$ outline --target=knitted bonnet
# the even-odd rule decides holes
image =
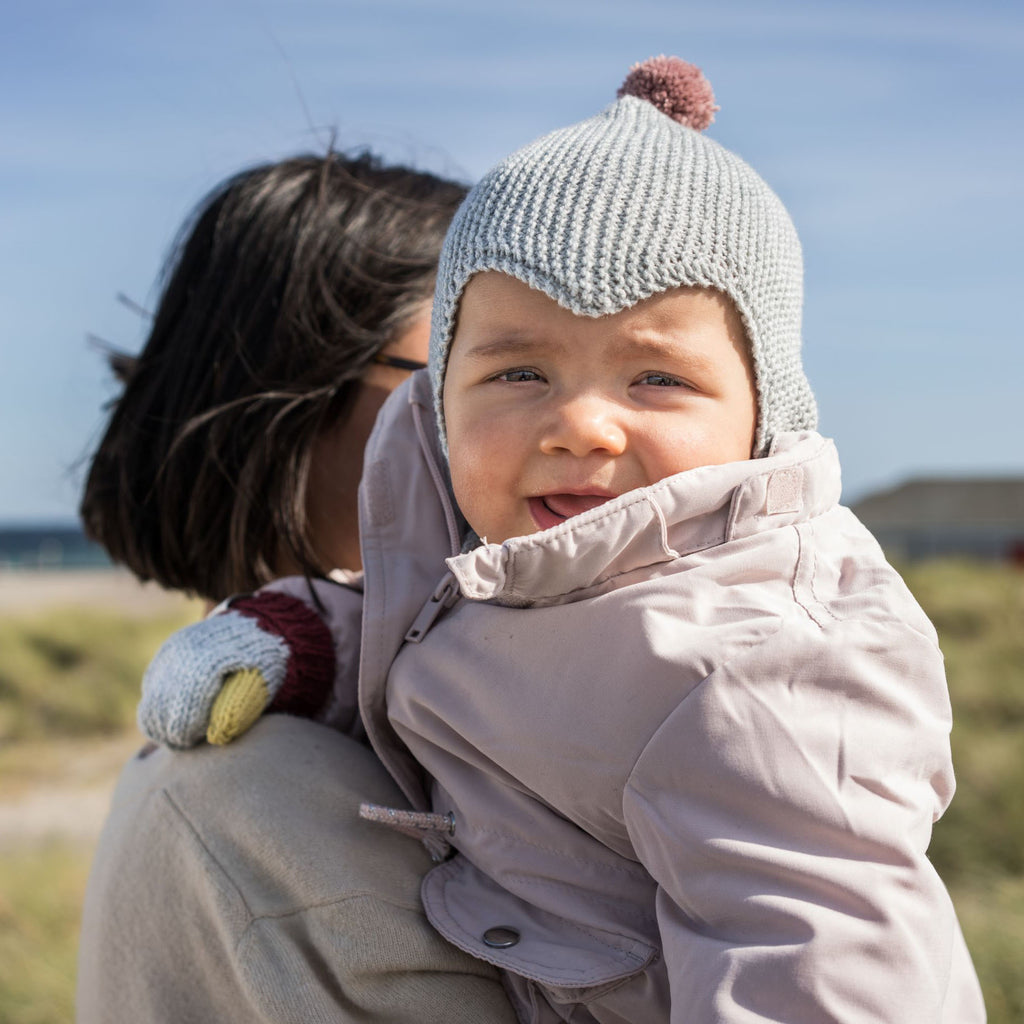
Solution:
[[[490,270],[503,272],[544,293],[574,314],[593,317],[613,314],[655,294],[680,286],[711,287],[728,294],[742,317],[752,354],[758,399],[755,453],[763,455],[775,433],[816,427],[816,405],[800,362],[802,262],[797,234],[781,201],[745,162],[702,134],[717,109],[709,84],[698,68],[674,57],[655,57],[632,68],[614,103],[592,118],[546,135],[502,160],[473,188],[455,216],[440,257],[431,336],[430,369],[442,441],[446,448],[441,395],[461,293],[474,273]]]

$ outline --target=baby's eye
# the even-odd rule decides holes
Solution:
[[[518,368],[507,370],[495,375],[492,379],[512,383],[519,383],[539,381],[543,379],[537,371],[526,368]]]
[[[638,378],[637,383],[650,386],[661,387],[688,387],[686,382],[676,377],[667,374],[655,372],[650,372],[642,375]]]

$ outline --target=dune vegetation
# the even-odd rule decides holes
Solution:
[[[950,810],[936,826],[930,855],[951,891],[980,976],[992,1024],[1017,1024],[1024,1019],[1024,572],[1007,567],[937,561],[903,567],[906,580],[936,624],[945,654],[954,712],[953,745],[959,788]],[[141,670],[168,631],[196,616],[196,607],[178,603],[146,616],[97,607],[6,614],[0,623],[0,810],[15,808],[34,787],[69,787],[69,814],[75,814],[76,766],[88,763],[91,751],[119,742],[117,757],[135,742],[133,720]],[[67,835],[19,837],[0,827],[0,1020],[16,1024],[55,1024],[72,1020],[75,956],[79,911],[93,840]],[[105,767],[108,786],[115,770],[115,760]]]
[[[118,766],[139,743],[133,722],[142,670],[167,633],[196,618],[196,606],[170,599],[156,613],[75,606],[3,612],[0,618],[0,1020],[8,1024],[67,1024],[72,1020],[79,917],[98,822]]]
[[[980,978],[991,1024],[1018,1024],[1024,1020],[1024,571],[1008,567],[980,566],[965,562],[935,562],[908,567],[903,575],[936,626],[944,653],[954,713],[954,726],[951,739],[957,776],[957,793],[948,811],[935,827],[929,855],[951,891]]]

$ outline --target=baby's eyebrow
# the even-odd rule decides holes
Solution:
[[[470,343],[465,352],[465,356],[476,359],[486,359],[500,357],[522,356],[535,351],[539,348],[557,347],[559,343],[547,341],[543,342],[527,336],[513,335],[504,335],[476,344]]]
[[[621,344],[621,350],[627,353],[667,359],[685,357],[690,354],[686,346],[680,345],[669,340],[651,337],[638,336],[624,338]]]
[[[665,364],[683,366],[694,372],[709,372],[715,368],[716,362],[690,345],[672,340],[667,337],[636,336],[623,339],[621,350],[625,355],[656,360]]]
[[[693,373],[712,372],[716,366],[716,362],[683,342],[659,334],[630,336],[623,337],[618,343],[618,353],[625,358],[652,360],[666,367],[684,368]],[[570,344],[559,338],[536,337],[523,333],[508,333],[478,342],[470,341],[463,355],[474,360],[488,360],[510,358],[518,359],[527,358],[538,352],[549,352],[554,349],[565,350]]]

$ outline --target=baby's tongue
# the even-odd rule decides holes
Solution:
[[[566,518],[578,515],[591,509],[599,506],[611,500],[608,496],[598,495],[553,494],[545,496],[543,500],[549,509],[558,515]]]

